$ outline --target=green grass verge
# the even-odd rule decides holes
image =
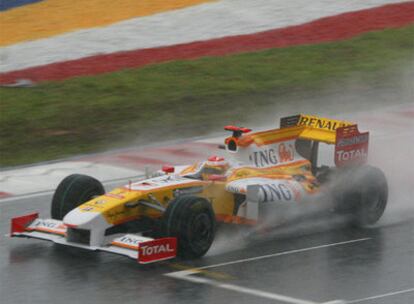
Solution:
[[[190,61],[179,61],[133,69],[99,76],[75,78],[63,82],[45,83],[32,88],[1,88],[0,129],[0,166],[9,166],[59,158],[78,154],[131,145],[146,141],[157,141],[178,136],[202,135],[212,130],[218,131],[225,122],[242,121],[251,113],[266,109],[269,103],[276,104],[292,92],[316,92],[328,83],[343,81],[356,73],[365,81],[378,81],[395,67],[413,59],[414,41],[414,26],[403,28],[370,33],[342,42],[274,49],[259,52]],[[279,97],[271,99],[261,97],[270,95]]]

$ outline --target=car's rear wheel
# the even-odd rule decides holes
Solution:
[[[353,223],[359,227],[363,227],[375,224],[380,219],[384,212],[387,204],[388,196],[388,187],[386,178],[383,172],[378,168],[370,166],[363,166],[354,170],[350,170],[345,174],[339,177],[339,179],[345,188],[345,190],[339,190],[342,194],[339,201],[339,210],[343,210],[347,211],[351,214]]]
[[[103,195],[105,192],[103,185],[99,181],[92,177],[86,175],[76,174],[72,174],[63,179],[58,186],[53,196],[51,206],[51,216],[53,219],[62,220],[65,215],[72,210],[82,204],[96,196]]]
[[[210,203],[206,199],[193,196],[183,196],[174,199],[168,206],[163,216],[161,228],[163,236],[168,236],[177,237],[178,241],[178,255],[184,258],[197,258],[203,256],[209,249],[214,239],[216,227],[215,215]]]

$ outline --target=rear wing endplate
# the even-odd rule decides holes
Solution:
[[[368,155],[369,132],[360,133],[358,129],[357,125],[351,125],[349,126],[341,127],[336,130],[335,157],[335,165],[339,167],[347,165],[359,165],[363,164],[367,161]]]

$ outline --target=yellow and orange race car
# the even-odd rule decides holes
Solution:
[[[76,174],[66,177],[55,190],[51,206],[51,219],[40,219],[36,213],[14,218],[11,222],[11,236],[38,238],[61,244],[93,250],[100,250],[128,256],[136,259],[141,263],[148,263],[177,257],[194,258],[203,256],[209,249],[215,237],[216,224],[220,222],[237,225],[255,226],[265,223],[271,226],[285,211],[293,206],[298,210],[304,210],[329,200],[331,210],[349,215],[354,223],[363,226],[374,224],[382,215],[387,203],[388,192],[386,178],[380,169],[367,165],[369,132],[360,133],[356,125],[350,122],[305,115],[296,115],[280,119],[280,128],[253,133],[250,129],[232,126],[224,127],[233,134],[226,139],[222,147],[227,153],[226,157],[216,156],[189,166],[164,166],[154,177],[129,184],[106,193],[100,182],[92,177]],[[321,143],[334,146],[334,167],[318,165],[318,151]]]

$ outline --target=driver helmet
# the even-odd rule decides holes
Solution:
[[[205,162],[203,170],[203,173],[208,175],[213,174],[220,175],[224,175],[227,171],[229,168],[229,163],[223,157],[215,156],[216,155],[209,157],[207,161]]]

